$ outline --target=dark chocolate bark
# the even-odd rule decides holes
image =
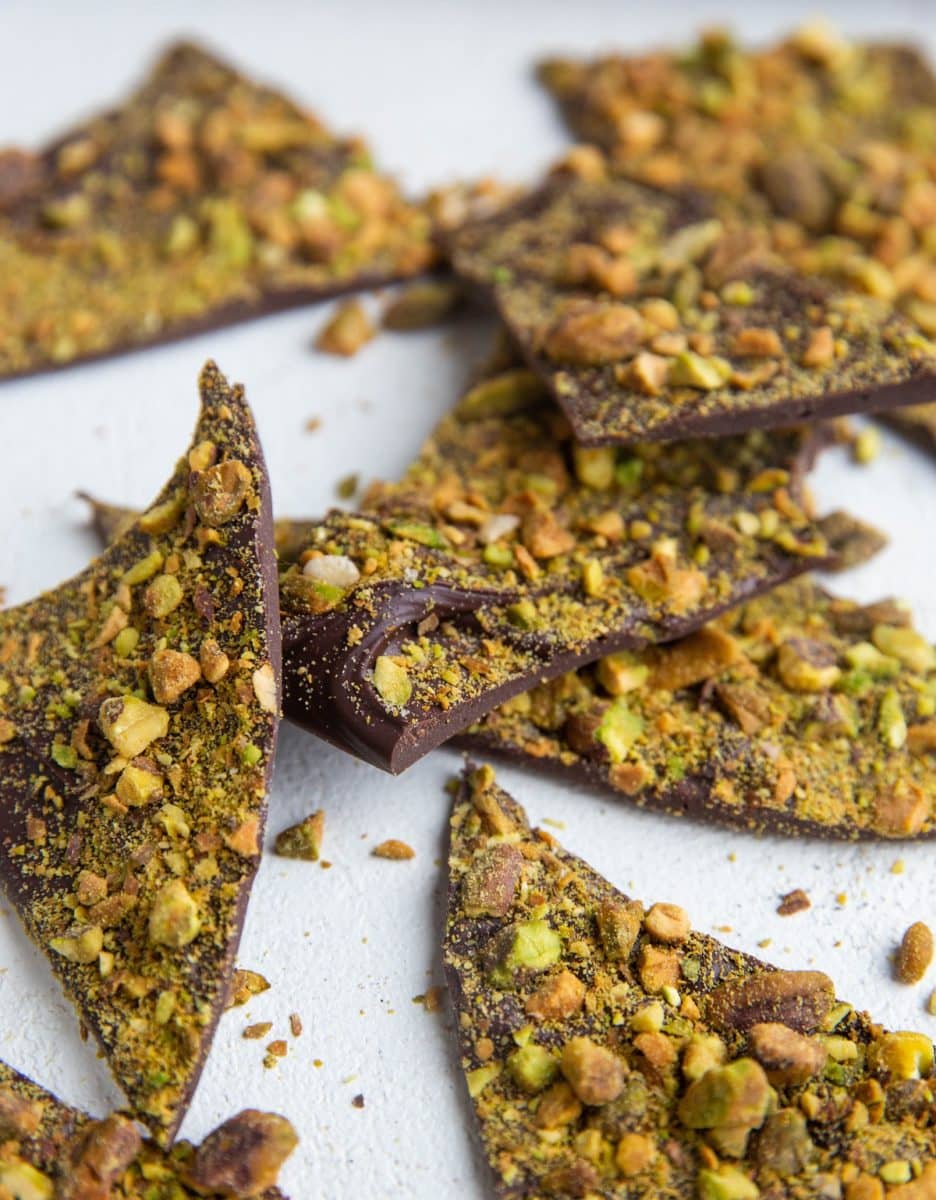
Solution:
[[[551,1194],[637,1200],[666,1197],[706,1200],[736,1200],[816,1194],[880,1196],[885,1181],[905,1200],[928,1194],[936,1179],[936,1143],[930,1116],[934,1045],[921,1033],[889,1033],[835,996],[832,980],[817,970],[778,970],[692,929],[687,913],[676,905],[658,903],[645,910],[543,831],[530,829],[524,810],[497,787],[490,767],[467,770],[456,793],[451,822],[448,911],[443,949],[460,1057],[496,1194],[514,1200]]]
[[[269,1181],[297,1141],[293,1129],[283,1117],[247,1110],[226,1122],[198,1147],[180,1141],[168,1155],[149,1140],[143,1140],[131,1119],[117,1112],[100,1121],[67,1104],[6,1064],[0,1061],[0,1118],[5,1146],[0,1167],[0,1185],[10,1196],[31,1200],[102,1200],[119,1195],[126,1200],[177,1200],[206,1194],[196,1183],[205,1179],[205,1165],[210,1151],[224,1137],[229,1147],[226,1166],[228,1183],[239,1176],[244,1186],[223,1192],[232,1197],[256,1196],[261,1200],[284,1200],[283,1193]]]
[[[843,287],[790,264],[787,223],[754,218],[722,199],[702,200],[697,194],[665,192],[608,176],[600,158],[587,177],[556,177],[539,192],[493,218],[465,227],[451,239],[454,270],[492,300],[521,351],[563,408],[581,444],[600,445],[730,434],[807,419],[921,403],[936,392],[936,349],[915,323],[894,310],[888,299]]]
[[[909,613],[891,600],[865,606],[829,595],[807,579],[799,579],[741,607],[684,640],[637,654],[616,654],[589,669],[550,682],[492,712],[460,741],[466,746],[504,754],[531,767],[591,782],[639,805],[754,830],[852,839],[932,837],[936,832],[932,798],[936,790],[936,650],[911,626]]]
[[[252,82],[199,47],[183,43],[168,49],[136,92],[122,106],[96,116],[36,154],[12,149],[0,154],[0,376],[19,375],[154,343],[349,290],[378,284],[424,271],[433,259],[429,216],[401,198],[393,181],[376,171],[361,139],[337,137],[317,119],[274,90]]]
[[[802,431],[618,451],[579,448],[532,375],[516,369],[488,377],[470,391],[440,425],[400,483],[374,486],[363,501],[369,518],[336,513],[323,522],[296,564],[281,577],[285,665],[284,712],[290,719],[385,769],[398,772],[510,696],[609,652],[679,637],[723,610],[794,575],[827,556],[827,543],[802,506],[801,479],[821,441],[821,435]]]
[[[241,386],[231,387],[210,362],[200,376],[202,410],[190,450],[153,505],[80,575],[27,604],[0,613],[0,756],[3,765],[0,876],[31,937],[47,956],[86,1025],[93,1031],[136,1114],[163,1144],[172,1139],[194,1088],[226,997],[250,887],[258,865],[279,713],[280,633],[269,487],[259,441]]]

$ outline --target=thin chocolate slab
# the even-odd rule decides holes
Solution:
[[[490,767],[467,770],[456,793],[451,821],[448,906],[443,951],[462,1067],[495,1194],[513,1200],[555,1195],[627,1200],[750,1200],[811,1195],[882,1196],[911,1200],[929,1195],[936,1183],[936,1138],[930,1117],[934,1045],[925,1034],[889,1032],[836,998],[832,979],[817,970],[779,970],[693,929],[683,908],[662,902],[645,909],[542,831],[530,829],[524,810],[497,787]]]
[[[422,272],[434,257],[428,215],[402,198],[393,180],[375,170],[367,146],[358,138],[336,136],[316,118],[271,88],[255,83],[196,45],[181,43],[169,48],[125,104],[93,117],[36,153],[14,149],[0,153],[0,376],[20,375],[179,337],[263,313]]]
[[[578,137],[607,149],[619,169],[651,185],[670,187],[688,184],[716,189],[739,197],[763,193],[778,212],[820,232],[841,232],[841,205],[853,195],[867,205],[869,172],[860,177],[849,166],[848,156],[870,145],[886,143],[895,153],[927,152],[936,136],[928,121],[936,103],[936,81],[926,60],[914,46],[854,42],[817,21],[764,48],[744,47],[723,29],[705,32],[694,45],[635,55],[609,53],[590,61],[555,57],[539,64],[538,76],[560,104],[567,121]]]
[[[821,441],[821,434],[799,431],[622,451],[576,447],[566,426],[530,373],[514,369],[482,380],[443,421],[400,483],[374,486],[365,499],[366,518],[332,513],[281,581],[285,661],[284,712],[290,719],[377,765],[397,772],[513,694],[611,651],[679,637],[732,605],[825,560],[828,546],[804,507],[801,480]]]
[[[891,600],[865,606],[828,594],[808,579],[798,579],[742,606],[683,640],[638,654],[614,654],[594,667],[547,683],[495,710],[460,740],[469,748],[502,753],[531,767],[588,781],[638,805],[753,830],[843,838],[915,838],[936,836],[936,756],[936,649],[911,626],[909,612]]]
[[[4,1146],[0,1170],[0,1188],[15,1200],[118,1200],[183,1200],[188,1197],[223,1194],[234,1199],[256,1197],[260,1200],[286,1200],[274,1183],[280,1165],[297,1141],[289,1122],[278,1115],[246,1110],[222,1124],[199,1147],[180,1141],[168,1155],[149,1140],[142,1139],[134,1122],[118,1112],[99,1121],[66,1103],[5,1063],[0,1062],[0,1122]],[[206,1180],[223,1186],[204,1188]],[[217,1150],[223,1148],[223,1165]]]
[[[201,413],[190,449],[153,505],[81,574],[41,597],[0,614],[0,880],[34,941],[44,951],[86,1026],[93,1031],[135,1112],[161,1144],[171,1141],[193,1091],[226,998],[250,887],[257,868],[279,715],[280,633],[268,479],[254,423],[240,386],[231,387],[211,362],[200,375]]]
[[[661,191],[610,176],[598,154],[582,176],[558,176],[514,208],[456,232],[451,243],[454,270],[492,300],[520,350],[563,408],[580,443],[592,446],[729,434],[781,426],[798,420],[919,403],[936,395],[936,348],[915,323],[895,310],[888,299],[846,288],[790,264],[788,223],[753,218],[721,199]]]

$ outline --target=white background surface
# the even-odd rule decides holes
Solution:
[[[410,999],[441,979],[437,954],[446,805],[442,784],[459,762],[454,752],[441,750],[396,780],[284,726],[270,813],[271,835],[318,806],[327,810],[326,851],[333,869],[265,857],[251,903],[239,961],[269,977],[271,991],[225,1016],[183,1133],[196,1139],[244,1105],[284,1111],[303,1138],[282,1179],[293,1200],[315,1196],[478,1198],[488,1191],[472,1136],[446,1010],[431,1016]],[[80,114],[120,97],[167,39],[196,33],[253,72],[289,89],[338,129],[366,131],[379,155],[412,189],[485,172],[529,179],[562,148],[564,136],[548,100],[531,81],[530,63],[545,52],[645,46],[688,34],[691,26],[731,19],[752,40],[772,36],[812,13],[801,4],[476,3],[371,0],[367,3],[23,3],[0,0],[0,142],[34,144]],[[79,569],[95,549],[73,491],[85,486],[108,498],[146,505],[186,444],[195,414],[195,377],[207,355],[247,387],[264,439],[278,512],[317,515],[334,501],[334,483],[355,470],[365,479],[400,472],[484,349],[488,331],[477,321],[433,333],[381,338],[349,363],[315,355],[309,345],[328,310],[308,309],[93,367],[0,387],[0,579],[15,603]],[[634,812],[629,807],[502,768],[501,778],[536,820],[563,820],[562,840],[633,895],[682,902],[703,931],[730,925],[725,941],[793,968],[815,964],[833,975],[840,994],[894,1026],[936,1030],[923,1008],[936,974],[915,989],[891,982],[888,954],[912,919],[936,921],[931,846],[841,846],[742,836]],[[873,563],[834,584],[865,600],[890,592],[913,602],[922,628],[936,638],[933,532],[936,521],[936,462],[889,438],[872,469],[854,468],[840,451],[829,455],[814,480],[823,507],[846,506],[888,529],[895,543]],[[2,907],[0,925],[0,1055],[77,1105],[102,1113],[120,1098],[92,1047],[78,1042],[75,1020],[40,955],[28,946],[14,915]],[[936,10],[928,3],[865,3],[825,6],[850,33],[888,32],[933,46]],[[245,1024],[273,1020],[270,1036],[290,1039],[289,1056],[273,1071],[262,1068],[264,1042],[241,1040]],[[369,848],[386,837],[403,838],[418,852],[410,863],[375,860]],[[780,892],[807,888],[813,909],[785,920],[774,914]],[[291,1011],[304,1019],[302,1038],[288,1038]],[[303,431],[310,416],[323,418],[318,433]],[[898,857],[907,865],[902,876],[889,872]]]

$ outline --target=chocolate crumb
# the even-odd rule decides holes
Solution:
[[[365,1106],[364,1095],[360,1093],[353,1097],[352,1102],[352,1106],[358,1109],[363,1109]]]

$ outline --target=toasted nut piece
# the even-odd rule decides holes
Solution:
[[[159,574],[148,584],[143,597],[143,605],[146,612],[151,616],[157,619],[161,619],[169,615],[179,607],[183,600],[183,593],[180,583],[175,575],[165,574]]]
[[[229,1119],[205,1139],[197,1149],[190,1165],[186,1168],[185,1181],[195,1188],[231,1197],[255,1197],[275,1185],[282,1165],[298,1144],[298,1138],[291,1123],[281,1116],[248,1109]]]
[[[140,1134],[132,1119],[119,1114],[112,1114],[102,1121],[94,1122],[82,1132],[76,1145],[71,1151],[67,1177],[62,1188],[56,1194],[58,1200],[87,1200],[108,1195],[111,1189],[137,1156],[143,1143]],[[17,1197],[31,1197],[32,1193],[16,1192]]]
[[[253,489],[253,480],[249,468],[239,460],[229,459],[197,473],[194,477],[191,487],[193,503],[199,519],[206,525],[212,528],[222,526],[235,518]]]
[[[40,1127],[43,1112],[41,1104],[32,1102],[16,1094],[10,1086],[0,1087],[0,1134],[4,1139],[11,1138],[18,1139],[34,1135]]]
[[[785,686],[796,692],[818,692],[831,688],[840,677],[841,671],[837,665],[835,651],[824,643],[804,638],[791,638],[782,644],[778,652],[777,665],[779,676]]]
[[[162,791],[163,779],[154,762],[147,758],[137,757],[125,768],[118,780],[115,791],[119,800],[130,807],[140,807],[159,797]]]
[[[199,662],[190,654],[167,649],[156,651],[150,659],[149,668],[149,677],[154,697],[159,704],[174,703],[186,690],[194,685],[201,677],[201,668]]]
[[[648,687],[673,691],[689,687],[719,674],[741,658],[740,648],[735,638],[710,625],[673,644],[656,650],[648,661],[651,666]]]
[[[554,1054],[541,1045],[531,1042],[512,1053],[507,1061],[508,1070],[517,1085],[530,1094],[535,1094],[552,1082],[558,1070],[558,1061]]]
[[[408,860],[415,857],[415,851],[406,843],[397,839],[388,839],[373,848],[372,855],[376,857],[393,860]]]
[[[376,331],[363,305],[358,301],[351,300],[341,304],[319,332],[315,342],[316,349],[322,352],[347,357],[353,356],[375,336]]]
[[[679,1103],[678,1112],[680,1120],[690,1129],[732,1128],[751,1129],[760,1127],[766,1115],[770,1099],[770,1086],[762,1068],[753,1058],[740,1058],[725,1066],[715,1067],[691,1084]]]
[[[832,329],[828,326],[822,326],[812,331],[801,359],[802,365],[808,368],[820,368],[830,366],[835,360],[835,341]]]
[[[596,915],[600,939],[606,956],[613,962],[621,962],[629,957],[638,937],[643,919],[643,907],[639,901],[622,901],[614,899],[608,899],[603,901]]]
[[[523,522],[522,533],[523,544],[534,558],[545,559],[567,553],[575,546],[575,537],[561,525],[551,511],[537,510],[528,514]]]
[[[921,830],[930,816],[931,808],[931,800],[924,790],[912,783],[903,783],[895,786],[892,791],[878,794],[875,798],[874,807],[875,814],[873,826],[875,831],[886,837],[905,837],[912,836]]]
[[[782,1176],[796,1176],[812,1163],[816,1148],[809,1135],[805,1115],[793,1108],[784,1108],[769,1116],[760,1131],[756,1151],[756,1158],[759,1165],[771,1169]]]
[[[500,987],[509,987],[514,984],[516,973],[522,971],[541,972],[559,961],[562,954],[562,941],[560,935],[546,922],[539,919],[513,923],[500,930],[486,947],[485,954],[491,982]]]
[[[283,830],[277,835],[274,846],[274,853],[280,856],[311,861],[318,861],[320,855],[325,823],[325,811],[319,810],[306,817],[300,822]]]
[[[933,1042],[925,1035],[913,1032],[899,1031],[885,1034],[870,1046],[869,1061],[893,1080],[908,1080],[924,1078],[931,1073],[934,1062]]]
[[[516,847],[505,843],[500,843],[480,853],[472,862],[462,882],[462,902],[465,915],[472,917],[486,915],[498,917],[505,916],[513,904],[516,889],[524,862],[522,854]]]
[[[69,936],[52,938],[49,944],[52,949],[68,961],[80,964],[88,964],[96,961],[103,947],[103,931],[100,925],[87,928],[73,936]]]
[[[278,714],[278,693],[276,676],[272,664],[264,663],[253,672],[251,679],[254,693],[261,708],[267,713]]]
[[[583,365],[601,365],[614,362],[633,353],[639,347],[643,333],[643,320],[635,308],[622,304],[606,304],[573,309],[562,316],[549,328],[542,340],[542,349],[551,359]]]
[[[149,917],[149,937],[151,942],[177,949],[187,946],[198,936],[201,928],[201,920],[197,904],[181,879],[173,879],[161,887],[155,896]]]
[[[732,354],[740,356],[762,357],[773,358],[782,356],[784,352],[781,340],[775,330],[766,328],[749,327],[739,330],[734,339],[731,350]]]
[[[204,640],[201,646],[199,654],[199,661],[203,676],[208,683],[215,684],[221,681],[229,670],[230,662],[228,655],[223,652],[215,639],[209,637]]]
[[[776,1022],[766,1022],[753,1025],[748,1033],[752,1055],[763,1065],[770,1083],[776,1085],[798,1085],[818,1074],[825,1065],[828,1055],[825,1047],[819,1042]]]
[[[638,965],[638,973],[641,984],[648,993],[658,994],[666,987],[676,988],[680,980],[679,959],[678,954],[670,949],[664,949],[645,943],[641,946]]]
[[[695,1034],[684,1050],[681,1067],[684,1077],[691,1082],[696,1081],[713,1068],[724,1064],[727,1056],[727,1048],[721,1038],[714,1034]]]
[[[389,705],[404,709],[412,694],[412,684],[405,666],[386,655],[381,655],[376,659],[373,675],[374,686],[381,698]]]
[[[895,976],[901,982],[907,984],[916,984],[923,978],[933,959],[934,943],[932,932],[924,922],[915,922],[905,932],[895,958]]]
[[[644,395],[655,396],[662,392],[666,384],[669,371],[669,360],[664,356],[644,351],[637,354],[628,366],[627,379],[633,388]]]
[[[268,990],[270,986],[269,982],[260,974],[246,969],[237,969],[232,979],[229,995],[226,1007],[229,1008],[243,1005],[253,996]]]
[[[648,1168],[656,1156],[656,1147],[653,1141],[645,1135],[634,1133],[626,1133],[619,1141],[615,1155],[615,1161],[618,1171],[626,1178],[632,1178]]]
[[[559,974],[546,979],[527,1000],[525,1010],[527,1014],[541,1020],[554,1020],[567,1018],[572,1016],[582,1008],[586,993],[586,987],[571,971],[563,970]]]
[[[166,735],[169,727],[169,715],[165,708],[152,705],[133,696],[107,698],[100,706],[98,720],[102,731],[116,751],[125,758],[132,759],[143,753],[151,742]]]
[[[581,1114],[582,1104],[569,1084],[563,1080],[555,1084],[544,1093],[537,1108],[534,1123],[538,1129],[556,1129],[576,1121]]]
[[[625,1073],[623,1063],[612,1051],[597,1044],[588,1037],[575,1037],[564,1045],[560,1059],[560,1070],[578,1098],[585,1104],[596,1106],[615,1100],[624,1088]]]
[[[756,1200],[761,1195],[760,1190],[750,1177],[740,1169],[728,1164],[721,1164],[715,1169],[703,1168],[699,1170],[696,1183],[699,1200]]]
[[[936,720],[930,720],[925,722],[909,726],[907,730],[907,746],[912,754],[921,755],[936,751]]]
[[[644,918],[644,930],[653,941],[668,945],[676,945],[686,940],[691,930],[690,920],[685,910],[677,905],[665,903],[655,903]]]
[[[718,1029],[729,1031],[747,1031],[756,1023],[777,1022],[803,1033],[812,1033],[821,1026],[834,1001],[834,985],[827,975],[813,971],[767,970],[743,979],[726,981],[706,997],[705,1010],[710,1022]]]

